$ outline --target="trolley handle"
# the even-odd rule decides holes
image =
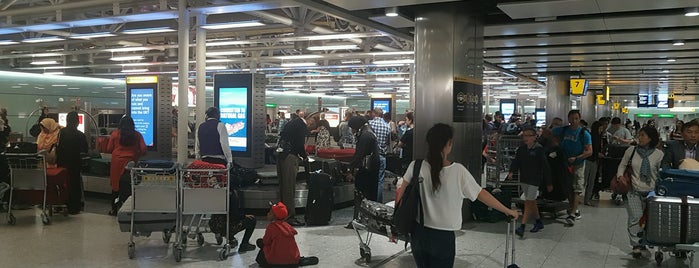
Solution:
[[[158,172],[168,172],[176,170],[178,166],[178,163],[173,163],[171,167],[165,168],[146,168],[136,167],[136,165],[134,161],[129,161],[131,162],[128,162],[125,168],[128,170],[142,171],[149,172],[147,171]]]

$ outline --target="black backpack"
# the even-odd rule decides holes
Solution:
[[[411,181],[405,189],[400,199],[395,208],[392,221],[393,225],[397,228],[399,233],[407,236],[412,232],[416,225],[416,218],[419,213],[420,220],[419,224],[424,226],[424,218],[420,194],[420,184],[423,180],[419,175],[422,159],[416,159],[414,165]]]

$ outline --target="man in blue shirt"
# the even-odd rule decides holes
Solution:
[[[569,216],[565,219],[568,225],[574,225],[575,220],[579,220],[581,216],[578,206],[580,199],[580,194],[585,190],[585,179],[584,175],[585,165],[584,160],[592,154],[592,143],[590,133],[580,125],[581,115],[579,110],[571,110],[568,114],[569,125],[553,129],[553,135],[556,139],[568,158],[568,163],[572,169],[573,181],[573,191],[569,198]]]

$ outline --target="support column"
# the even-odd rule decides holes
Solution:
[[[206,101],[206,92],[205,94],[206,81],[206,29],[200,27],[206,24],[206,14],[198,14],[197,17],[196,42],[196,114],[195,129],[197,129],[199,125],[205,121]]]
[[[595,122],[598,117],[596,111],[596,98],[594,92],[588,92],[587,96],[581,96],[580,108],[581,112],[582,118],[583,119],[588,122],[589,126],[594,122]]]
[[[190,37],[189,33],[190,23],[189,11],[187,8],[187,0],[178,0],[179,15],[178,24],[178,74],[178,109],[179,107],[177,133],[178,137],[177,142],[177,162],[184,165],[187,160],[188,156],[188,147],[187,136],[189,108],[188,109],[189,65],[189,51]]]
[[[478,9],[468,3],[454,3],[452,4],[428,5],[416,12],[415,43],[415,127],[414,154],[416,158],[424,158],[428,149],[425,140],[427,131],[436,123],[445,123],[453,126],[455,130],[453,149],[449,159],[463,164],[479,182],[481,174],[481,147],[483,91],[482,83],[483,67],[483,20]]]
[[[564,125],[567,121],[567,114],[571,108],[571,104],[569,92],[570,90],[570,75],[568,74],[557,73],[547,75],[546,90],[547,97],[546,102],[546,116],[547,124],[549,124],[553,118],[558,117],[563,119]]]

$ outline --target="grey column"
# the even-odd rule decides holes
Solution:
[[[188,157],[187,139],[188,131],[188,118],[189,110],[188,106],[189,68],[189,36],[190,18],[186,0],[178,0],[179,13],[178,30],[178,66],[179,70],[178,75],[178,110],[179,108],[177,132],[178,137],[177,142],[177,163],[184,164]]]
[[[424,158],[427,152],[426,133],[435,123],[444,123],[452,125],[455,130],[454,144],[450,159],[463,164],[479,182],[481,173],[481,126],[483,95],[482,81],[483,69],[483,20],[478,11],[466,3],[447,4],[426,6],[416,12],[415,43],[415,121],[414,154],[416,158]],[[454,122],[453,112],[454,108],[454,94],[455,77],[476,85],[474,94],[477,107],[465,122]]]
[[[598,117],[596,111],[596,98],[594,92],[588,92],[587,96],[581,96],[581,102],[580,107],[582,118],[583,119],[588,122],[589,127]]]
[[[206,95],[205,91],[206,81],[206,29],[200,27],[206,24],[206,14],[198,14],[197,17],[196,42],[196,112],[196,130],[200,124],[204,122],[206,108]]]
[[[558,117],[562,118],[565,124],[567,121],[567,114],[571,108],[570,93],[569,95],[570,87],[570,74],[560,74],[551,74],[547,75],[547,80],[546,85],[547,89],[546,110],[546,114],[547,126],[553,118]]]

